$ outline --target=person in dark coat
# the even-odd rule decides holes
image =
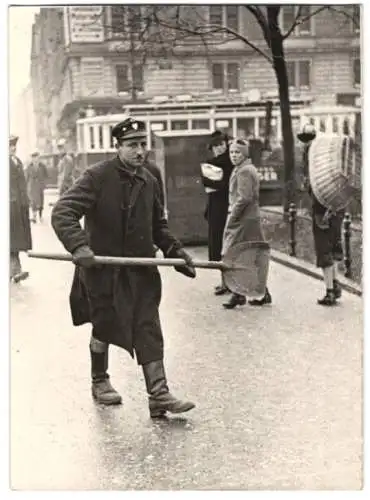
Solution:
[[[161,172],[159,168],[155,163],[155,161],[153,157],[152,151],[149,151],[146,160],[145,167],[156,179],[157,180],[160,192],[159,192],[161,204],[164,208],[166,203],[165,200],[164,184]]]
[[[18,137],[11,135],[9,141],[10,198],[10,280],[17,282],[27,279],[30,274],[22,269],[19,253],[25,251],[32,249],[32,241],[29,214],[29,202],[26,183],[22,161],[16,155],[16,150]]]
[[[166,412],[181,413],[194,408],[194,403],[178,400],[169,392],[163,362],[163,338],[158,309],[161,298],[161,278],[157,267],[145,266],[127,267],[94,265],[94,254],[121,257],[155,257],[154,245],[158,246],[166,257],[184,259],[184,264],[174,269],[193,279],[196,275],[191,258],[177,239],[170,233],[160,200],[160,188],[156,179],[145,167],[146,149],[145,123],[130,118],[114,126],[112,133],[118,153],[115,158],[98,163],[88,168],[74,184],[58,201],[52,211],[52,227],[67,251],[71,253],[76,266],[70,297],[70,302],[73,324],[77,326],[89,322],[93,324],[90,345],[92,376],[92,394],[97,401],[108,405],[121,403],[121,397],[113,388],[109,380],[108,369],[108,348],[110,343],[124,349],[142,365],[149,399],[150,417],[163,417]],[[85,216],[85,229],[81,228],[79,220]]]
[[[326,290],[325,296],[317,301],[319,305],[329,306],[333,306],[342,295],[340,284],[336,278],[337,274],[337,262],[343,260],[343,252],[341,236],[341,231],[344,214],[344,210],[333,213],[320,203],[313,193],[309,180],[309,150],[312,143],[316,136],[316,132],[312,125],[307,125],[296,137],[304,144],[303,159],[303,165],[305,182],[311,201],[312,227],[316,257],[316,265],[322,269]]]
[[[44,192],[46,185],[47,175],[47,169],[44,163],[40,162],[40,154],[36,151],[31,155],[32,161],[26,168],[25,175],[32,213],[32,222],[37,222],[37,213],[39,216],[39,220],[42,221],[42,218],[44,206]]]
[[[228,211],[228,201],[229,181],[233,166],[230,160],[228,148],[228,136],[220,131],[216,131],[212,134],[209,147],[214,156],[211,160],[201,165],[201,174],[202,182],[208,196],[206,211],[206,217],[208,224],[208,252],[209,260],[214,261],[221,261],[222,239]],[[227,286],[223,283],[215,288],[215,295],[222,295],[228,292]]]
[[[75,168],[74,163],[74,159],[71,155],[66,152],[65,141],[64,139],[60,139],[57,144],[59,159],[57,167],[58,175],[58,181],[57,179],[58,186],[59,196],[61,196],[72,186],[76,176]]]

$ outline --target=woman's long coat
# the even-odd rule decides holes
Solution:
[[[47,175],[47,171],[46,167],[43,163],[35,164],[31,162],[26,169],[25,175],[26,179],[28,193],[30,201],[31,207],[34,210],[38,210],[43,209],[44,205],[44,192],[46,185]]]
[[[32,249],[32,241],[29,214],[29,202],[25,177],[22,162],[16,157],[14,156],[9,158],[10,193],[10,251],[13,252],[26,251]]]
[[[210,160],[207,163],[219,169],[221,174],[220,178],[216,180],[212,175],[212,172],[207,176],[207,170],[202,170],[201,176],[203,185],[209,191],[206,212],[206,216],[208,224],[208,246],[209,260],[217,261],[221,261],[222,240],[228,211],[229,181],[233,166],[230,159],[228,150],[222,154]]]
[[[170,250],[181,245],[170,232],[163,211],[157,181],[146,168],[138,169],[135,176],[127,171],[117,156],[88,168],[69,190],[58,201],[52,211],[52,226],[66,250],[72,253],[81,245],[89,245],[96,255],[143,257],[154,257],[154,244],[167,255]],[[99,340],[123,347],[133,356],[134,349],[140,364],[163,357],[163,343],[158,311],[161,294],[161,280],[157,267],[122,268],[111,266],[88,268],[76,267],[70,297],[70,302],[73,324],[77,326],[89,322],[93,323],[94,335]],[[144,344],[140,345],[140,332],[146,332]],[[78,222],[85,215],[85,230]]]
[[[239,166],[235,167],[230,177],[229,198],[229,212],[226,223],[223,241],[222,255],[224,255],[231,246],[241,242],[264,242],[265,240],[261,224],[259,201],[259,189],[260,191],[258,172],[254,165],[246,162]]]

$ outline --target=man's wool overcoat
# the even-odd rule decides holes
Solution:
[[[96,255],[138,257],[154,257],[154,244],[166,254],[173,249],[182,247],[180,242],[170,233],[160,200],[160,189],[157,181],[147,169],[139,168],[133,175],[117,157],[89,167],[68,191],[57,202],[52,211],[52,225],[58,237],[68,251],[72,253],[81,245],[89,245]],[[158,310],[161,297],[161,279],[157,267],[124,268],[108,266],[85,268],[76,267],[70,298],[70,303],[73,322],[75,326],[92,322],[94,336],[99,340],[123,347],[133,356],[134,351],[140,364],[163,358],[163,341]],[[85,216],[85,229],[81,228],[80,221]]]
[[[9,158],[10,196],[10,251],[13,252],[26,251],[32,249],[32,241],[29,214],[29,199],[28,197],[25,176],[22,163],[17,157],[14,156]]]

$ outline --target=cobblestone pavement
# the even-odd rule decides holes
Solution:
[[[163,270],[163,296],[161,314],[165,338],[166,365],[171,391],[196,402],[197,407],[183,417],[155,423],[149,420],[144,381],[140,369],[124,351],[111,347],[110,371],[113,383],[123,396],[123,405],[113,408],[98,407],[91,399],[89,375],[89,327],[73,328],[69,315],[68,294],[73,269],[71,263],[55,263],[24,258],[24,262],[31,275],[28,281],[11,287],[11,480],[13,489],[334,489],[360,489],[362,481],[362,299],[344,292],[340,305],[333,309],[316,306],[316,299],[323,293],[323,283],[276,264],[271,264],[269,287],[273,295],[273,306],[264,308],[244,307],[229,312],[221,307],[223,299],[212,294],[219,277],[216,271],[199,270],[197,280],[190,280],[170,269]],[[34,249],[42,251],[60,249],[47,219],[33,227]],[[205,257],[205,249],[193,249],[194,256]]]

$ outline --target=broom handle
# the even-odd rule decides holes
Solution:
[[[144,258],[124,257],[102,256],[95,256],[94,259],[97,264],[127,266],[158,266],[171,267],[185,264],[184,259],[166,258]],[[63,261],[72,261],[72,257],[70,254],[44,253],[29,251],[28,256],[32,258]],[[211,261],[199,261],[195,260],[193,263],[194,267],[199,268],[224,270],[229,267],[221,262]]]

